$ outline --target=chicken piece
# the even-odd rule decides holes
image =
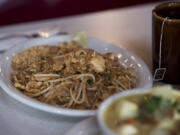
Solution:
[[[25,86],[17,82],[15,82],[14,85],[15,87],[21,89],[25,89]]]
[[[115,57],[114,53],[106,53],[105,56],[110,59],[113,60],[115,59]]]
[[[26,91],[30,92],[34,90],[35,89],[37,89],[37,91],[41,90],[41,89],[43,85],[43,83],[41,82],[31,81],[27,83],[26,86]]]
[[[78,62],[77,59],[73,58],[71,58],[71,63],[77,63]]]
[[[61,71],[63,69],[64,65],[63,60],[59,59],[55,59],[52,67],[53,69],[53,70],[57,71]],[[63,58],[62,57],[62,59],[63,59]]]
[[[93,66],[93,69],[97,72],[103,72],[105,69],[105,61],[103,57],[99,55],[97,55],[97,56],[93,58],[90,60],[90,64],[94,65]]]

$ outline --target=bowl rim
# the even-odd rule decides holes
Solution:
[[[102,102],[98,109],[96,117],[97,117],[97,122],[102,132],[104,132],[108,134],[109,135],[117,135],[113,130],[109,128],[107,124],[105,123],[104,118],[104,112],[107,107],[113,102],[114,102],[119,99],[130,95],[137,94],[147,94],[152,92],[152,88],[136,88],[130,91],[124,91],[120,93],[118,93],[109,97]],[[173,93],[176,95],[180,96],[180,91],[176,89],[172,89]]]
[[[59,114],[64,116],[77,117],[86,117],[93,116],[96,114],[97,110],[80,110],[70,109],[58,107],[52,106],[35,100],[31,98],[26,96],[22,93],[18,92],[20,93],[15,92],[8,87],[2,80],[2,77],[0,77],[0,85],[5,92],[11,97],[27,106],[34,108],[38,110],[59,115]],[[144,68],[148,71],[149,77],[149,84],[145,87],[151,88],[152,86],[152,78],[151,73],[145,62],[138,56],[132,52],[124,48],[120,47],[118,48],[120,48],[132,55],[136,57],[139,62],[143,64]],[[6,55],[13,50],[17,48],[17,46],[15,45],[6,52],[0,56],[0,61],[3,61],[1,60],[5,59]],[[23,45],[29,42],[33,42],[34,41],[47,39],[47,38],[35,38],[37,39],[32,39],[24,42],[20,44],[24,44]],[[55,36],[48,38],[48,39],[54,39],[62,37],[69,38],[69,35],[64,35],[66,36]],[[94,38],[89,38],[92,39],[99,40],[114,46],[117,46],[112,43],[110,43],[106,41]],[[1,72],[1,62],[0,63],[0,76],[2,75]]]

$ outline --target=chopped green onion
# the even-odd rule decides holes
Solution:
[[[180,113],[180,108],[179,109],[178,107],[177,112]]]
[[[92,79],[88,79],[87,82],[89,85],[93,83],[93,80]]]
[[[173,107],[173,105],[170,100],[162,100],[159,105],[159,109],[162,110],[168,107]]]

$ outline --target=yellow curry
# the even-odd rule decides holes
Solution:
[[[160,86],[162,87],[157,87],[153,88],[151,92],[147,93],[137,94],[132,94],[119,99],[115,101],[107,107],[107,108],[104,113],[104,118],[106,123],[112,130],[121,135],[180,135],[180,94],[169,86]]]

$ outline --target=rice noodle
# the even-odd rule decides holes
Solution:
[[[87,90],[92,91],[96,91],[97,88],[95,87],[91,88],[87,88]]]
[[[63,78],[56,79],[47,81],[50,82],[58,82],[67,80],[73,78],[77,78],[77,79],[85,76],[90,77],[94,80],[92,81],[95,82],[95,78],[93,74],[81,74],[79,75],[74,75]]]
[[[127,87],[123,85],[120,81],[114,79],[114,81],[118,83],[123,89],[129,89]]]
[[[36,97],[41,95],[47,92],[52,89],[53,85],[50,85],[50,86],[40,92],[35,94],[31,94],[31,97]]]
[[[79,99],[82,92],[82,86],[80,86],[78,90],[77,96],[75,97],[72,91],[72,89],[70,89],[70,95],[74,103],[75,102],[77,104],[81,104],[83,101],[84,103],[83,98],[80,100]]]
[[[53,59],[63,58],[70,55],[72,53],[66,53],[68,54],[60,55],[53,57]]]
[[[55,74],[33,74],[33,76],[38,77],[59,77],[61,75]]]
[[[132,68],[127,68],[122,66],[119,62],[117,57],[112,54],[101,54],[91,49],[86,49],[73,42],[69,42],[69,43],[65,45],[61,44],[60,46],[36,46],[15,55],[12,60],[12,65],[13,71],[11,75],[14,86],[26,95],[35,99],[41,102],[49,104],[54,106],[75,109],[89,110],[96,109],[102,101],[112,94],[124,91],[128,89],[136,88],[136,81],[135,70]]]

